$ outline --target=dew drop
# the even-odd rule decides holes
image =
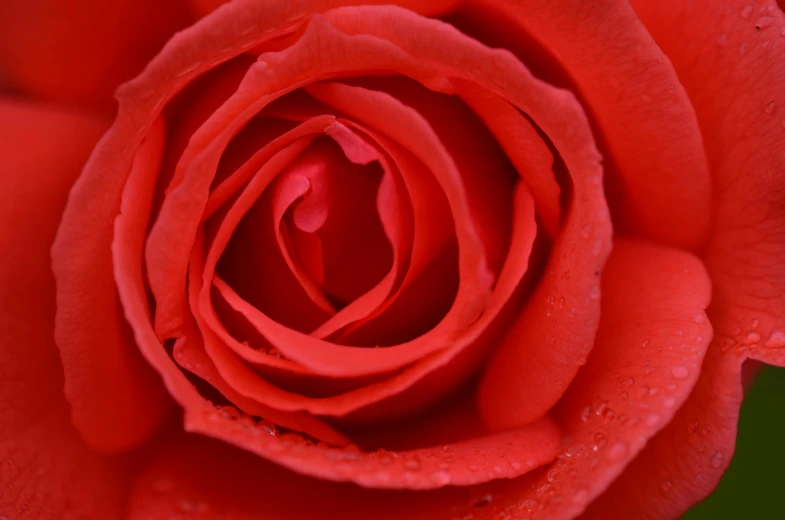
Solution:
[[[623,441],[618,441],[611,446],[608,451],[608,458],[616,461],[622,459],[627,453],[627,446]]]
[[[765,105],[764,109],[767,114],[771,114],[775,111],[776,105],[776,104],[773,100]]]
[[[603,449],[607,444],[607,440],[606,436],[602,433],[597,433],[594,438],[595,442],[592,448],[593,452],[597,452]]]
[[[673,485],[671,481],[668,479],[662,479],[660,483],[660,490],[664,493],[669,493],[672,489]]]
[[[447,485],[451,480],[449,473],[440,470],[435,472],[431,474],[431,479],[436,485],[441,486]]]
[[[649,395],[650,388],[645,384],[639,388],[637,392],[637,395],[641,398],[643,398]]]
[[[752,5],[751,4],[746,6],[742,9],[741,14],[742,18],[747,19],[749,19],[754,9]]]
[[[745,344],[750,345],[758,343],[761,339],[761,335],[758,333],[753,331],[748,333],[745,338],[744,341]]]
[[[705,323],[706,319],[706,317],[704,313],[697,313],[692,316],[691,321],[696,324],[701,324]]]
[[[674,407],[676,402],[674,398],[670,397],[668,398],[667,398],[663,401],[663,405],[665,408],[670,409]]]
[[[659,392],[659,388],[655,387],[651,387],[649,390],[649,396],[654,396],[658,394]]]
[[[689,371],[685,366],[681,365],[677,365],[671,368],[671,372],[672,376],[677,379],[682,380],[686,379],[689,375]]]
[[[493,501],[493,495],[490,493],[488,493],[475,498],[470,501],[470,505],[473,507],[483,507],[489,504]]]
[[[404,463],[404,465],[405,469],[409,471],[419,471],[421,467],[421,464],[418,458],[412,458],[408,460]]]
[[[589,405],[582,410],[581,415],[581,419],[583,422],[587,422],[590,417],[592,413],[592,409]]]
[[[590,298],[595,300],[600,298],[600,288],[597,286],[593,286],[590,290],[589,294]]]
[[[751,325],[753,328],[757,328],[759,326],[760,322],[758,319],[753,319],[751,323]]]
[[[714,455],[711,459],[710,463],[713,468],[718,468],[722,466],[724,461],[724,457],[723,453],[718,451]]]
[[[263,420],[257,423],[257,428],[262,432],[267,434],[271,436],[277,436],[277,430],[276,426],[272,423],[265,420]]]
[[[602,401],[598,406],[596,410],[596,415],[599,416],[604,416],[607,410],[608,405],[608,401]]]
[[[558,476],[558,472],[555,468],[550,470],[549,470],[546,477],[548,482],[553,482]]]
[[[642,347],[646,348],[647,347],[650,345],[650,341],[649,339],[645,339],[642,343]]]
[[[764,29],[772,25],[775,20],[773,16],[767,15],[763,15],[758,18],[755,26],[756,30]]]
[[[500,466],[497,465],[493,467],[493,472],[500,475],[501,474],[504,472],[503,468]]]
[[[767,340],[764,344],[766,347],[773,348],[778,348],[785,347],[785,332],[779,331],[773,331]]]
[[[532,499],[528,498],[520,502],[519,507],[518,505],[519,510],[524,511],[528,513],[533,511],[538,505],[536,501]],[[539,487],[538,490],[539,492]]]
[[[522,468],[522,464],[518,461],[514,461],[510,464],[513,470],[518,471]]]
[[[650,414],[647,418],[646,420],[646,424],[651,427],[656,426],[660,421],[660,416],[657,414]]]

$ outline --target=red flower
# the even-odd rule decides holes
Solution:
[[[713,489],[732,456],[745,358],[785,365],[785,218],[779,62],[782,14],[774,5],[705,0],[688,4],[613,0],[595,2],[484,0],[364,5],[339,0],[277,1],[234,0],[174,36],[138,76],[117,90],[118,112],[81,172],[77,171],[105,126],[100,119],[68,109],[10,98],[0,104],[3,161],[0,241],[5,258],[0,271],[3,459],[1,514],[88,518],[576,518],[675,518]],[[6,19],[80,34],[72,41],[57,32],[41,36],[57,52],[87,59],[73,79],[39,61],[42,54],[14,32],[0,41],[0,60],[17,91],[100,104],[111,68],[117,79],[132,74],[147,57],[143,49],[184,19],[185,8],[141,7],[104,49],[86,50],[82,43],[107,32],[95,10],[121,14],[126,5],[89,6],[72,20],[92,20],[101,28],[64,22],[39,6],[10,2]],[[205,13],[222,2],[201,1],[192,12]],[[149,14],[161,31],[142,31]]]

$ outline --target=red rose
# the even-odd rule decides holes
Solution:
[[[3,490],[0,513],[10,518],[358,518],[676,518],[714,488],[731,458],[742,391],[739,370],[747,358],[785,366],[785,184],[782,155],[780,12],[774,4],[708,0],[681,2],[603,0],[595,2],[486,0],[364,5],[342,0],[279,1],[234,0],[173,37],[138,76],[117,90],[118,114],[77,174],[105,123],[78,111],[10,98],[0,104],[2,174],[0,302]],[[134,70],[137,47],[114,45],[63,87],[61,71],[37,66],[37,54],[12,33],[0,46],[0,57],[15,88],[61,99],[81,99],[104,88],[97,72],[118,61],[118,77]],[[49,27],[42,11],[8,10],[34,27]],[[156,41],[131,21],[117,41]],[[159,11],[156,20],[177,20],[184,8]],[[204,13],[222,2],[202,1],[193,6]],[[81,43],[102,32],[87,25]]]

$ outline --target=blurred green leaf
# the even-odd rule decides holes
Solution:
[[[682,520],[719,520],[724,519],[785,520],[785,368],[765,367],[746,396],[741,411],[736,453],[727,472],[714,493],[684,516]]]

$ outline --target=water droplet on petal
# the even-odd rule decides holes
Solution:
[[[604,416],[607,410],[608,405],[608,401],[602,401],[598,406],[596,410],[596,415],[600,416]]]
[[[590,417],[592,413],[592,409],[589,405],[582,410],[581,415],[581,419],[583,422],[587,422]]]
[[[518,461],[514,461],[510,464],[513,470],[518,471],[522,468],[522,464]]]
[[[761,335],[758,333],[753,331],[748,333],[745,338],[743,342],[748,345],[759,343],[761,339]]]
[[[767,114],[771,114],[775,111],[776,105],[777,104],[773,101],[770,102],[766,104],[764,109]]]
[[[741,14],[742,18],[747,19],[750,17],[754,9],[752,5],[751,4],[746,6],[742,9]]]
[[[493,501],[493,496],[490,492],[470,500],[470,505],[473,507],[483,507],[489,504]]]
[[[694,323],[698,324],[702,324],[706,321],[706,317],[704,313],[697,313],[692,316],[691,321]]]
[[[612,445],[609,449],[607,454],[609,459],[617,461],[622,459],[627,453],[627,444],[621,441],[618,441]]]
[[[674,407],[676,402],[674,398],[671,397],[667,398],[663,401],[664,408],[670,409]]]
[[[717,468],[721,467],[722,466],[724,461],[724,457],[723,453],[719,451],[715,453],[710,462],[712,467]]]
[[[663,479],[660,483],[660,488],[663,493],[669,493],[671,490],[673,486],[672,482],[668,479]]]
[[[766,28],[770,26],[774,23],[775,19],[773,16],[767,15],[762,15],[757,19],[755,26],[756,30],[761,30]]]
[[[766,347],[773,348],[778,348],[785,347],[785,332],[779,331],[773,331],[767,340],[764,344]]]
[[[656,426],[660,421],[660,416],[657,414],[650,414],[647,418],[646,420],[646,424],[651,427]]]
[[[594,446],[591,449],[595,452],[602,450],[607,444],[607,440],[606,436],[602,433],[597,433],[594,438],[595,442]]]
[[[451,480],[450,474],[445,471],[437,471],[431,474],[431,479],[436,485],[441,486],[447,485]]]
[[[689,375],[689,371],[685,366],[681,365],[677,365],[671,368],[671,372],[672,376],[677,379],[682,380],[686,379]]]
[[[420,470],[421,466],[420,460],[416,456],[406,461],[404,465],[405,469],[409,471],[416,471]]]
[[[595,300],[600,298],[600,288],[597,286],[595,286],[590,289],[590,291],[589,295],[591,299],[595,299]]]

